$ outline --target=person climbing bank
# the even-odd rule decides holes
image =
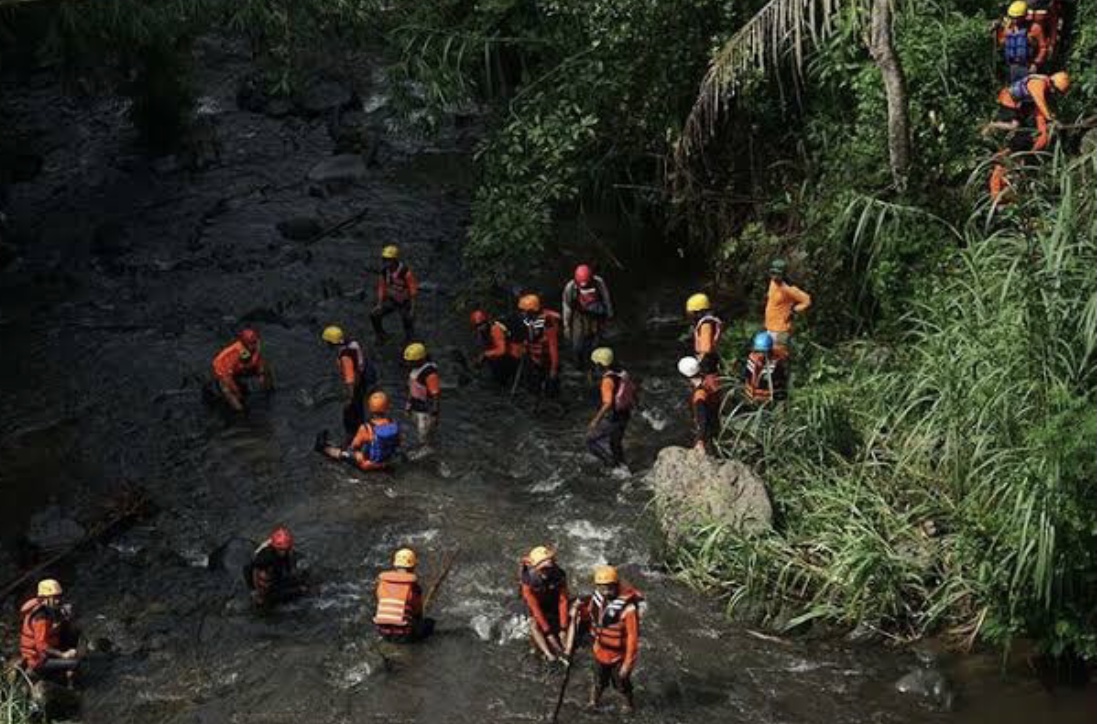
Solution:
[[[744,396],[748,401],[757,405],[762,405],[772,400],[780,400],[786,398],[788,377],[787,358],[778,357],[772,354],[774,346],[772,335],[764,331],[760,331],[752,338],[752,349],[743,370]]]
[[[709,297],[703,293],[695,293],[689,297],[686,303],[686,310],[691,320],[694,353],[698,359],[702,369],[706,374],[719,372],[719,351],[718,347],[723,328],[723,321],[713,313]]]
[[[1045,150],[1050,143],[1051,133],[1051,125],[1056,119],[1051,107],[1052,100],[1067,93],[1070,87],[1070,76],[1065,72],[1058,72],[1051,75],[1033,74],[1015,82],[1000,90],[998,96],[998,112],[996,120],[984,126],[984,134],[992,130],[1019,131],[1030,117],[1034,123],[1036,132],[1031,148],[1035,151]]]
[[[597,708],[604,690],[611,684],[623,696],[623,711],[630,714],[634,708],[632,677],[639,653],[639,603],[644,599],[639,592],[621,581],[617,569],[612,566],[599,566],[594,573],[595,591],[593,595],[579,600],[573,610],[572,630],[580,621],[589,627],[593,640],[593,677],[589,701],[590,708]],[[569,631],[569,639],[573,640],[574,631]]]
[[[586,443],[589,451],[610,467],[624,467],[623,439],[637,400],[637,391],[635,383],[628,373],[616,362],[613,350],[607,347],[600,347],[591,352],[590,359],[599,378],[599,406],[587,429]]]
[[[415,551],[409,548],[403,548],[396,551],[393,558],[393,569],[380,573],[376,586],[377,607],[373,620],[377,633],[386,640],[402,643],[415,641],[429,636],[433,629],[433,620],[424,618],[423,595],[416,572],[418,560]]]
[[[512,355],[509,343],[510,332],[506,324],[499,320],[493,320],[484,310],[476,309],[470,315],[470,322],[478,349],[474,361],[477,366],[486,366],[493,380],[502,387],[509,384],[513,379],[519,360]]]
[[[332,459],[351,462],[364,472],[380,471],[390,469],[400,448],[401,437],[399,424],[390,417],[390,400],[384,392],[378,391],[370,395],[367,402],[369,418],[361,424],[347,447],[342,449],[327,442],[325,431],[317,440],[316,449]]]
[[[813,301],[808,293],[788,282],[787,274],[788,264],[784,259],[777,258],[772,261],[769,271],[769,283],[766,298],[764,319],[766,331],[773,337],[773,346],[775,354],[787,357],[793,328],[793,315],[806,313]]]
[[[244,578],[251,592],[251,598],[256,608],[266,610],[280,603],[286,602],[307,592],[302,573],[297,570],[297,559],[293,534],[285,526],[279,526],[273,530],[266,540],[256,548],[249,563],[244,567]]]
[[[690,387],[690,407],[694,430],[694,448],[705,451],[711,451],[711,446],[720,427],[720,410],[723,397],[719,375],[712,373],[704,374],[696,357],[688,356],[680,359],[677,366],[679,373],[686,377]]]
[[[416,300],[419,289],[419,284],[412,270],[401,260],[398,246],[388,245],[382,249],[382,267],[376,284],[376,303],[369,316],[379,345],[389,338],[384,329],[383,319],[394,312],[399,314],[403,328],[405,345],[411,342],[414,336],[414,323]]]
[[[512,336],[512,348],[519,359],[528,385],[531,389],[543,389],[547,396],[554,397],[559,394],[559,349],[560,315],[554,311],[543,309],[540,295],[530,293],[522,295],[518,301],[520,320],[519,331]]]
[[[1009,79],[1011,83],[1022,79],[1027,75],[1041,71],[1048,56],[1048,43],[1040,24],[1032,21],[1027,3],[1023,0],[1016,0],[1008,6],[1006,17],[999,21],[996,28],[996,40],[1003,53],[1004,60],[1009,70]]]
[[[418,449],[413,453],[416,458],[431,454],[434,450],[434,445],[440,413],[441,382],[437,366],[430,357],[426,346],[421,343],[412,343],[405,348],[403,355],[405,365],[408,370],[408,394],[406,411],[413,417],[416,425]]]
[[[564,336],[569,342],[577,369],[587,368],[590,352],[602,345],[605,327],[614,315],[612,301],[608,287],[602,277],[594,274],[590,266],[586,264],[581,264],[574,269],[573,277],[564,287],[562,298],[562,323]]]
[[[520,590],[530,614],[530,636],[539,651],[551,662],[563,657],[573,646],[567,635],[572,632],[569,622],[570,606],[566,572],[558,566],[555,552],[547,546],[536,546],[520,561]]]
[[[322,339],[336,352],[336,365],[346,393],[346,401],[343,412],[344,429],[348,436],[354,435],[365,418],[363,407],[365,396],[377,383],[377,372],[360,343],[352,339],[348,340],[342,328],[335,326],[329,326],[322,332]]]
[[[273,377],[269,366],[262,356],[260,335],[254,329],[244,329],[238,334],[236,339],[220,351],[213,360],[212,365],[215,390],[235,412],[244,412],[247,392],[246,379],[253,377],[257,377],[261,389],[268,390],[273,389]]]
[[[71,609],[63,603],[63,589],[56,579],[48,578],[38,582],[35,596],[29,599],[21,606],[20,649],[21,664],[26,674],[33,679],[45,679],[70,685],[81,662],[77,646],[78,633],[72,620]]]

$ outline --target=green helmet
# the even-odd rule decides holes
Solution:
[[[787,261],[781,258],[777,258],[771,262],[769,271],[771,275],[783,276],[787,271],[788,265]]]

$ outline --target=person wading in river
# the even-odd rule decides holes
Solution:
[[[536,546],[520,561],[520,590],[531,616],[530,627],[531,638],[539,651],[551,662],[563,657],[565,652],[572,648],[572,641],[560,638],[572,632],[569,622],[570,604],[565,571],[557,565],[554,551],[546,546]]]
[[[616,363],[612,349],[604,346],[592,351],[590,358],[596,374],[600,377],[598,409],[588,425],[586,443],[589,451],[610,467],[621,467],[626,471],[623,449],[623,440],[631,415],[637,401],[637,391],[635,383],[627,372]]]
[[[704,374],[696,357],[688,356],[680,359],[678,363],[678,371],[688,380],[690,387],[690,406],[694,427],[695,449],[709,451],[720,426],[719,416],[722,399],[720,377],[714,373]]]
[[[812,301],[811,296],[799,288],[788,283],[787,278],[788,263],[782,259],[774,259],[770,266],[769,274],[770,278],[766,299],[764,319],[766,331],[773,337],[774,356],[788,358],[792,330],[792,322],[794,314],[802,314],[810,308]]]
[[[394,312],[399,314],[403,328],[405,346],[414,338],[414,323],[416,299],[419,288],[418,281],[410,268],[399,259],[399,248],[394,245],[388,245],[382,249],[382,268],[378,278],[376,289],[376,303],[370,314],[371,321],[378,343],[382,345],[387,338],[383,323],[384,317]]]
[[[80,664],[77,646],[78,634],[72,620],[71,609],[62,603],[63,589],[56,579],[43,579],[37,585],[37,595],[27,600],[21,607],[20,649],[21,665],[31,679],[44,679],[70,685]]]
[[[702,370],[706,373],[718,373],[720,360],[718,347],[723,328],[723,321],[713,312],[709,297],[703,293],[695,293],[688,298],[686,304],[686,311],[690,318],[692,325],[693,351],[700,363]]]
[[[343,330],[337,326],[329,326],[322,332],[322,340],[336,351],[336,363],[340,377],[346,392],[346,402],[343,412],[344,429],[347,436],[353,436],[364,421],[363,403],[366,395],[377,383],[377,374],[364,349],[358,341],[352,339],[348,340]]]
[[[593,640],[594,669],[589,705],[592,709],[598,707],[602,693],[610,683],[624,698],[623,711],[631,713],[634,707],[631,677],[636,664],[639,648],[639,603],[644,599],[639,592],[620,580],[617,568],[610,566],[599,566],[594,573],[595,592],[592,596],[580,598],[573,607],[569,641],[574,641],[574,630],[579,622],[589,626]]]
[[[573,278],[564,287],[562,298],[562,320],[564,337],[569,341],[577,369],[586,369],[591,351],[602,345],[604,327],[613,317],[613,306],[608,287],[602,277],[594,274],[590,266],[581,263],[574,271]]]
[[[382,572],[378,578],[376,588],[377,608],[373,620],[377,633],[386,640],[402,643],[415,641],[429,636],[433,629],[433,620],[423,616],[423,593],[416,574],[417,556],[411,548],[402,548],[394,554],[392,570]]]
[[[378,391],[370,394],[367,404],[370,418],[362,423],[346,449],[342,449],[328,443],[326,430],[317,438],[316,450],[330,458],[354,463],[358,468],[367,472],[389,470],[400,448],[401,438],[399,424],[390,418],[390,400],[384,392]]]
[[[499,320],[493,320],[484,310],[476,309],[470,315],[470,322],[479,351],[474,359],[476,366],[486,365],[493,380],[501,386],[510,384],[517,368],[518,359],[512,355],[509,343],[510,332],[506,324]]]
[[[560,316],[557,312],[543,309],[540,295],[530,293],[522,295],[518,301],[519,318],[516,331],[512,336],[512,353],[519,359],[528,388],[539,392],[543,390],[547,397],[554,398],[559,394],[559,350]]]
[[[288,528],[281,526],[274,529],[270,535],[254,552],[251,560],[244,568],[244,578],[250,590],[253,603],[259,610],[267,610],[275,605],[290,600],[307,592],[307,586],[304,582],[302,573],[297,570],[294,537]]]
[[[215,390],[234,411],[241,412],[245,409],[244,401],[247,395],[246,378],[257,377],[260,387],[265,390],[273,389],[273,377],[269,366],[261,354],[261,342],[259,333],[251,329],[244,329],[238,335],[236,339],[217,354],[212,363]]]
[[[416,459],[432,454],[440,413],[441,382],[437,366],[430,358],[426,346],[421,343],[412,343],[406,347],[403,354],[405,365],[408,370],[408,394],[406,408],[407,413],[415,419],[418,447],[409,457]]]

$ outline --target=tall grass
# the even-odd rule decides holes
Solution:
[[[1097,391],[1094,352],[1097,347],[1097,153],[1069,161],[1061,156],[1039,171],[1026,201],[1006,211],[980,212],[954,232],[965,239],[942,272],[928,280],[905,319],[906,334],[886,356],[861,342],[820,358],[797,386],[791,404],[764,417],[727,420],[723,441],[731,453],[759,464],[770,480],[782,520],[780,533],[747,540],[715,525],[697,529],[678,552],[676,562],[687,579],[726,592],[731,609],[744,609],[787,627],[816,619],[844,626],[864,621],[904,640],[943,630],[969,643],[980,637],[1004,645],[1017,636],[1037,637],[1053,652],[1097,657]]]
[[[0,678],[0,724],[29,724],[33,721],[44,721],[40,716],[36,720],[37,713],[26,694],[26,689],[18,674],[9,675],[7,671]]]

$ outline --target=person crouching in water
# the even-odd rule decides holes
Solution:
[[[373,620],[377,633],[386,640],[401,643],[406,643],[424,639],[432,633],[434,623],[432,619],[424,618],[423,593],[416,574],[417,556],[411,548],[402,548],[394,554],[392,570],[382,572],[378,578],[376,589],[377,607]]]
[[[377,391],[369,396],[367,404],[369,419],[361,424],[347,449],[343,449],[328,443],[326,430],[317,438],[316,449],[331,459],[351,462],[365,472],[385,470],[390,468],[400,446],[400,425],[389,417],[390,405],[388,396],[383,392]]]
[[[36,596],[27,600],[21,607],[20,654],[23,670],[33,681],[44,680],[71,685],[81,660],[76,646],[79,636],[72,621],[71,609],[63,603],[61,585],[56,579],[43,579],[37,585]]]
[[[292,599],[305,593],[307,588],[303,581],[303,575],[297,570],[293,536],[288,528],[279,526],[270,535],[254,552],[251,560],[244,568],[245,581],[250,589],[253,603],[259,610],[268,610],[275,605]]]
[[[621,582],[617,569],[611,566],[599,566],[594,573],[595,592],[592,596],[577,600],[574,606],[569,640],[573,641],[574,630],[580,621],[589,626],[593,640],[594,669],[589,705],[593,709],[598,707],[602,693],[611,684],[624,698],[623,711],[630,714],[634,709],[633,690],[631,678],[637,660],[639,648],[639,604],[643,599],[642,595],[626,583]]]
[[[554,551],[545,546],[536,546],[521,560],[520,577],[521,594],[530,612],[530,632],[533,642],[548,661],[552,662],[564,657],[572,645],[571,639],[560,637],[573,633],[569,624],[569,601],[566,572],[557,565]]]
[[[273,390],[273,376],[269,366],[262,356],[260,335],[254,329],[244,329],[238,334],[236,339],[217,354],[212,362],[214,390],[234,412],[244,412],[248,390],[245,380],[251,377],[257,377],[261,390]]]

